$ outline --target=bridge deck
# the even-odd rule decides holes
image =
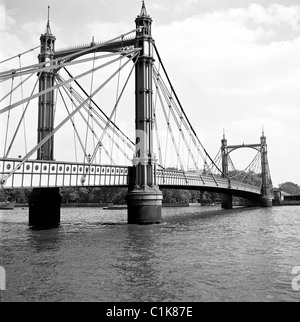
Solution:
[[[74,163],[50,161],[29,160],[23,163],[21,159],[0,159],[0,172],[1,186],[4,188],[20,188],[24,187],[28,188],[39,187],[80,187],[84,186],[89,187],[127,187],[129,183],[129,167],[125,166],[98,165],[94,164],[90,166],[83,163]],[[206,191],[212,191],[220,193],[225,193],[257,199],[260,195],[260,188],[235,181],[229,183],[227,179],[217,176],[207,175],[203,175],[187,172],[172,170],[157,170],[157,183],[161,188],[186,189],[194,189]],[[14,172],[9,176],[12,171]]]
[[[73,163],[50,161],[29,160],[22,164],[20,159],[0,159],[0,178],[3,180],[14,169],[16,169],[14,173],[10,176],[7,179],[3,186],[4,188],[23,187],[68,187],[91,186],[128,186],[128,166],[122,166],[98,165],[92,165]]]

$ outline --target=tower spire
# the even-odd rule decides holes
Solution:
[[[148,16],[145,4],[145,2],[146,1],[142,0],[142,7],[141,11],[140,16]]]
[[[48,6],[48,16],[47,23],[46,27],[45,34],[52,35],[52,34],[50,26],[50,6]]]

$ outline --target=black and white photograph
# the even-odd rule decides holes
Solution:
[[[100,302],[99,319],[135,320],[165,318],[195,319],[201,312],[198,304],[212,302],[300,302],[300,56],[300,0],[0,0],[0,307],[9,302]]]

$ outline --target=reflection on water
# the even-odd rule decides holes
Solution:
[[[1,298],[6,301],[186,301],[300,301],[300,292],[292,290],[291,283],[293,278],[292,269],[296,266],[300,266],[300,252],[299,248],[300,230],[299,207],[276,207],[268,209],[237,209],[229,211],[221,211],[214,207],[208,208],[163,208],[164,223],[159,225],[139,226],[126,224],[126,210],[108,210],[89,208],[62,208],[62,224],[60,228],[46,231],[38,231],[30,230],[27,225],[28,210],[0,211],[0,266],[5,267],[7,275],[7,289]]]

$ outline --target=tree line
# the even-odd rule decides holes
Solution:
[[[85,187],[79,187],[77,188],[60,188],[63,203],[95,203],[106,204],[110,203],[117,204],[125,204],[126,200],[127,188],[91,187],[93,188]],[[162,188],[163,198],[163,203],[170,204],[182,204],[192,202],[211,202],[216,203],[221,201],[221,195],[217,193],[206,192],[202,192],[195,190],[163,189]],[[32,189],[20,188],[13,189],[0,189],[0,200],[16,200],[17,203],[24,204],[28,203],[28,199]],[[238,180],[244,179],[244,182],[250,184],[260,187],[261,185],[261,174],[256,174],[250,171],[248,173],[240,172],[240,174],[233,179]],[[297,184],[290,182],[286,182],[279,185],[279,189],[289,194],[300,194],[300,188]],[[235,176],[230,172],[229,177]]]
[[[60,188],[60,193],[62,197],[62,203],[80,203],[121,204],[126,204],[126,195],[129,189],[123,188],[95,187],[91,188],[85,187],[81,187],[77,188]],[[216,193],[173,189],[162,189],[163,197],[163,203],[170,204],[185,204],[191,202],[200,202],[203,200],[215,202],[220,201],[220,195]],[[0,190],[0,200],[16,200],[17,203],[22,204],[27,204],[32,190],[27,188],[16,188],[12,189],[5,189]]]

